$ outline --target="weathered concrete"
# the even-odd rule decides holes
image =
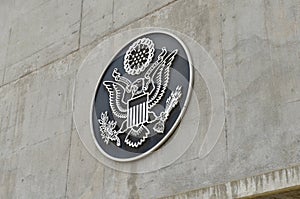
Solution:
[[[61,60],[49,65],[22,78],[10,84],[0,87],[0,128],[0,161],[0,198],[65,198],[66,193],[67,173],[69,165],[70,139],[73,124],[72,119],[72,108],[71,104],[73,83],[77,68],[83,57],[77,52]],[[86,55],[85,51],[80,51],[81,55]]]
[[[87,45],[93,41],[117,30],[135,21],[140,18],[142,18],[146,15],[177,0],[155,0],[146,2],[138,0],[122,0],[124,1],[106,0],[99,1],[93,0],[87,0],[83,1],[82,14],[81,42],[80,45],[83,46]]]
[[[300,169],[299,166],[295,166],[289,168],[271,172],[264,174],[230,182],[223,184],[216,185],[211,187],[191,191],[172,196],[165,198],[196,198],[200,199],[209,198],[220,198],[224,199],[231,198],[262,198],[266,199],[273,198],[280,198],[282,197],[287,198],[288,196],[292,198],[298,198],[300,179],[299,173]],[[294,192],[286,193],[290,190]]]
[[[299,185],[300,143],[300,52],[300,3],[295,0],[279,1],[258,0],[252,1],[229,0],[151,1],[146,3],[139,1],[94,1],[90,0],[46,1],[2,1],[0,7],[0,174],[0,198],[153,198],[169,196],[181,198],[222,198],[243,197],[289,187]],[[223,76],[226,94],[225,108],[226,116],[225,127],[214,149],[203,159],[195,158],[199,141],[204,138],[199,135],[182,157],[168,167],[150,173],[140,174],[132,174],[116,171],[101,164],[88,153],[77,135],[72,119],[72,90],[76,72],[80,64],[94,46],[103,39],[116,32],[138,27],[150,27],[157,26],[173,29],[188,35],[203,46],[217,64]],[[203,123],[202,130],[206,130],[210,112],[207,108],[209,97],[201,76],[195,76],[195,89],[199,89],[200,108],[206,112],[200,119]]]
[[[298,57],[287,52],[293,51],[296,55],[300,43],[295,41],[295,37],[299,39],[297,31],[299,14],[292,18],[282,13],[288,13],[287,10],[291,9],[291,2],[287,1],[286,3],[280,5],[280,12],[271,7],[276,6],[278,2],[259,1],[251,2],[238,2],[225,4],[223,8],[227,11],[224,15],[224,27],[231,27],[236,31],[229,33],[229,29],[224,30],[223,48],[224,50],[224,78],[227,96],[227,122],[228,140],[228,153],[230,165],[232,169],[232,176],[240,175],[246,177],[245,173],[252,174],[265,172],[267,170],[277,169],[286,167],[299,161],[299,154],[295,151],[299,151],[299,124],[300,114],[295,112],[299,107],[299,103],[293,101],[299,99],[299,80],[300,70]],[[275,11],[282,14],[281,17],[285,22],[288,27],[280,27],[280,22],[274,21],[275,19],[271,13]],[[274,32],[279,32],[286,35],[286,39],[291,38],[291,42],[282,42],[280,37],[275,39],[273,37]],[[290,23],[293,24],[294,31],[290,31]],[[250,5],[255,14],[248,9]],[[238,11],[235,6],[239,7]]]
[[[39,68],[44,65],[48,64],[54,60],[65,56],[78,48],[80,21],[81,0],[55,1],[56,0],[44,1],[35,1],[25,2],[21,0],[12,2],[10,1],[5,2],[1,7],[5,12],[5,17],[1,18],[1,21],[8,23],[3,30],[4,35],[9,35],[5,37],[5,43],[4,47],[5,55],[5,70],[4,83],[7,83],[16,79]]]
[[[70,154],[69,171],[68,170],[67,194],[66,192],[68,198],[103,198],[104,189],[104,185],[103,178],[105,170],[105,166],[100,164],[85,150],[83,150],[84,147],[77,134],[75,128],[72,133],[72,137],[70,150],[71,150]]]

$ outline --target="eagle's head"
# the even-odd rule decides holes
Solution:
[[[145,88],[144,85],[144,78],[140,78],[136,80],[132,83],[131,87],[132,95],[132,96],[136,96],[142,93],[144,93],[145,90],[143,89]]]

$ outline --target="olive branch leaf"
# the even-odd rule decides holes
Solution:
[[[118,132],[115,129],[117,122],[112,120],[113,121],[109,121],[109,118],[106,111],[105,113],[101,113],[100,119],[98,119],[98,122],[100,126],[99,128],[101,133],[101,136],[105,143],[108,144],[110,140],[111,141],[116,141],[117,146],[120,146],[120,140],[118,136]]]

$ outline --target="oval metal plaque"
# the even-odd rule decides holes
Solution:
[[[101,76],[98,83],[91,111],[91,120],[94,138],[98,149],[107,157],[117,161],[131,161],[143,157],[156,149],[168,139],[174,131],[182,118],[189,99],[192,86],[193,73],[188,52],[183,43],[175,36],[165,32],[155,32],[142,35],[132,40],[115,55]]]

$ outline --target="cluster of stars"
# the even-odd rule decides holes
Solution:
[[[131,75],[136,75],[141,73],[150,63],[154,55],[154,45],[152,41],[148,38],[142,38],[133,43],[127,51],[124,57],[124,68],[127,73]]]
[[[149,53],[148,51],[149,51],[148,49],[143,46],[142,48],[136,49],[131,53],[131,57],[129,58],[131,58],[130,63],[131,67],[138,66],[139,66],[143,64],[147,61]]]

